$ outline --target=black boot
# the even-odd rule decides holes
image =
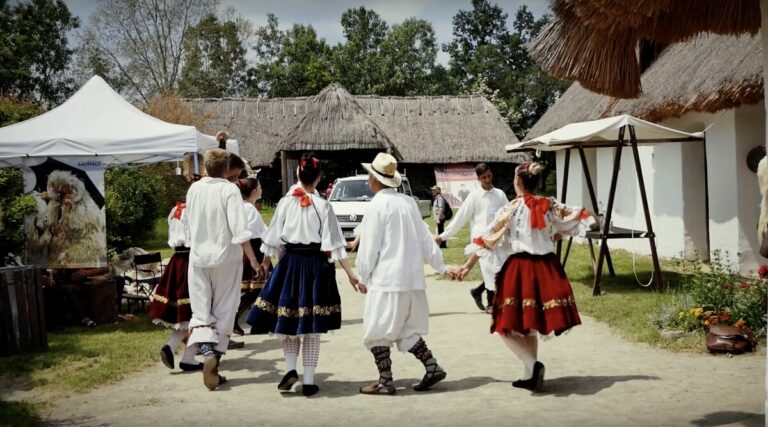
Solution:
[[[485,289],[485,287],[484,283],[481,283],[478,287],[471,289],[470,293],[473,299],[477,306],[481,311],[485,311],[485,307],[482,302],[482,294]]]
[[[487,290],[487,304],[486,311],[491,312],[492,312],[494,304],[495,295],[495,291]]]

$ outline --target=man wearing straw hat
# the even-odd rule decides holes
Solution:
[[[422,380],[412,387],[419,392],[427,390],[446,377],[446,373],[438,364],[422,337],[428,333],[429,308],[425,291],[424,261],[428,262],[441,273],[456,277],[456,269],[444,266],[442,253],[434,241],[413,199],[396,191],[402,179],[397,170],[397,161],[390,154],[378,153],[373,162],[361,164],[369,173],[368,183],[374,194],[361,224],[355,232],[361,237],[356,264],[366,297],[363,321],[363,343],[373,354],[379,373],[379,380],[361,388],[360,393],[375,395],[393,395],[395,391],[391,367],[390,347],[395,343],[401,351],[411,353],[424,364],[426,372]]]

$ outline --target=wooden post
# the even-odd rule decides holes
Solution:
[[[601,245],[596,268],[593,290],[593,296],[600,296],[600,285],[602,274],[603,263],[608,251],[607,240],[616,190],[618,175],[620,168],[621,155],[624,142],[625,127],[622,127],[619,132],[618,144],[616,146],[616,150],[614,158],[614,163],[609,194],[609,198],[603,224],[601,228]]]
[[[582,167],[586,180],[591,202],[593,208],[593,212],[598,215],[598,209],[599,209],[593,183],[591,178],[591,174],[588,166],[583,146],[579,146],[578,148],[581,161]],[[606,261],[610,276],[615,278],[615,274],[609,249],[606,252]]]
[[[563,179],[561,195],[561,203],[565,203],[567,195],[569,173],[569,169],[571,152],[571,148],[567,148],[565,152],[565,156],[563,174]],[[562,246],[562,239],[557,241],[556,251],[558,259],[561,259],[561,263],[564,269],[567,261],[567,256],[565,260],[561,258]],[[570,239],[569,241],[569,249],[570,247]]]
[[[647,230],[647,234],[650,244],[652,256],[654,272],[654,279],[657,291],[663,291],[663,280],[655,242],[655,235],[653,229],[645,187],[643,174],[638,151],[634,125],[629,125],[630,139],[640,191],[641,198],[643,206]]]
[[[282,194],[286,194],[288,191],[288,186],[289,188],[288,182],[287,159],[286,153],[283,149],[280,153],[281,165],[281,172],[282,190]]]

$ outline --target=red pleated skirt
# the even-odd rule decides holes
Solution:
[[[533,255],[526,253],[518,253],[509,257],[496,277],[496,287],[491,332],[506,335],[512,332],[527,334],[531,330],[535,330],[544,335],[548,335],[553,332],[558,335],[581,323],[570,283],[555,253],[543,255]]]
[[[188,276],[189,252],[176,252],[171,257],[156,288],[154,298],[150,306],[149,316],[169,326],[178,327],[191,319],[191,311],[188,286]]]

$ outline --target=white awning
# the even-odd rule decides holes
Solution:
[[[46,113],[22,122],[0,128],[0,166],[20,166],[25,158],[56,157],[75,157],[98,156],[103,163],[110,164],[147,163],[170,161],[181,158],[185,153],[198,152],[219,146],[214,137],[199,132],[195,127],[164,122],[139,110],[120,96],[100,77],[94,76],[64,103]],[[229,151],[238,153],[236,141],[230,140],[226,146]]]
[[[577,146],[590,147],[596,147],[618,141],[620,129],[626,128],[624,138],[627,142],[630,138],[629,126],[633,126],[638,144],[649,144],[690,140],[700,140],[704,138],[704,132],[687,133],[642,120],[628,115],[622,115],[598,120],[573,123],[533,139],[514,144],[510,144],[505,147],[507,152],[511,152],[531,150],[552,151],[565,149]]]

